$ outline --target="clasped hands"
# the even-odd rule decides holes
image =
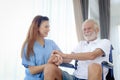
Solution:
[[[51,55],[51,56],[48,61],[48,63],[50,63],[54,64],[58,66],[59,65],[63,62],[63,58],[62,57],[63,53],[57,50],[54,50]]]

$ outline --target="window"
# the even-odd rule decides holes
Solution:
[[[53,39],[61,49],[64,52],[71,52],[73,48],[77,43],[77,39],[75,27],[74,16],[73,11],[73,7],[72,0],[18,0],[20,1],[13,0],[9,1],[3,0],[1,1],[0,2],[0,8],[1,12],[0,17],[0,29],[0,34],[1,38],[0,43],[0,64],[1,62],[0,69],[0,80],[23,80],[24,76],[24,68],[21,64],[21,60],[20,56],[21,48],[23,42],[25,38],[30,24],[34,16],[41,14],[40,15],[48,16],[50,19],[50,28],[51,30],[48,37],[47,38]]]

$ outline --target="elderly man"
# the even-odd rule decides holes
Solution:
[[[71,61],[72,60],[78,60],[78,64],[77,68],[74,72],[72,76],[70,75],[66,72],[61,70],[56,66],[53,64],[49,64],[47,65],[49,66],[45,67],[44,76],[44,80],[102,80],[102,71],[101,62],[104,61],[109,61],[109,57],[110,47],[111,44],[109,40],[105,39],[98,39],[98,34],[100,30],[98,25],[94,20],[90,19],[86,20],[82,25],[82,29],[85,41],[84,39],[84,41],[80,41],[76,48],[73,50],[71,54],[65,54],[59,51],[55,51],[52,53],[56,55],[60,55],[63,59],[63,63],[67,63]],[[105,77],[108,71],[106,68],[103,73],[104,75]],[[59,75],[59,76],[57,75],[55,74],[60,74]],[[55,75],[56,75],[55,77],[54,75]],[[54,77],[53,79],[53,75]]]

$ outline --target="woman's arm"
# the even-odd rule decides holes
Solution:
[[[38,66],[28,66],[29,69],[31,74],[35,74],[39,73],[43,71],[46,64]]]
[[[59,60],[57,59],[60,59],[60,57],[55,55],[52,55],[49,59],[47,64],[45,64],[37,66],[28,66],[29,69],[31,74],[35,74],[39,73],[43,71],[46,65],[50,63],[51,64],[59,65],[61,63],[57,61]]]

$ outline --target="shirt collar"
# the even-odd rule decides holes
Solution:
[[[89,43],[86,41],[84,42],[87,44],[92,44],[98,42],[98,40],[101,40],[98,38],[94,40],[89,42]]]

